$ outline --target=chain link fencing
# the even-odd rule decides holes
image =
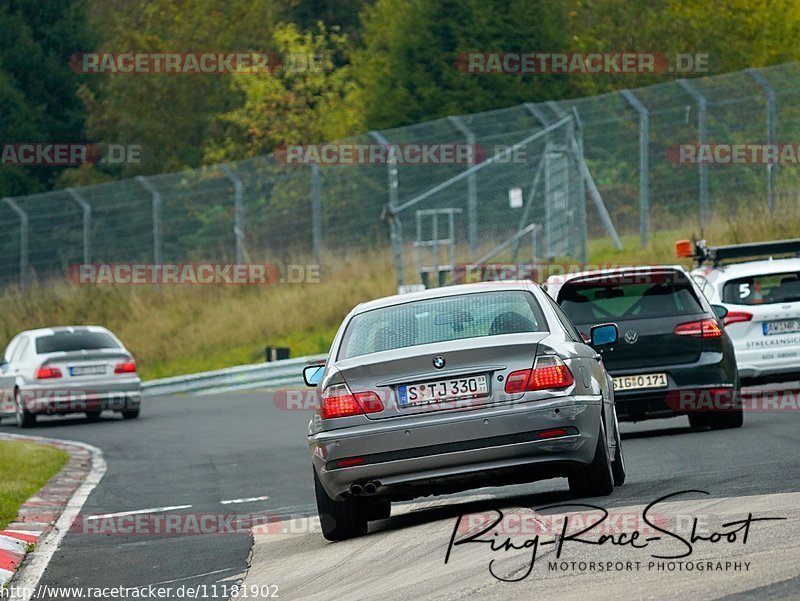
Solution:
[[[714,216],[734,217],[744,206],[773,211],[783,203],[797,203],[799,184],[797,170],[785,164],[744,161],[727,165],[681,162],[680,148],[698,144],[797,144],[800,140],[800,63],[791,63],[767,68],[673,82],[592,97],[524,105],[364,134],[334,143],[339,146],[428,146],[461,144],[470,151],[469,161],[386,161],[296,165],[272,155],[221,165],[1,200],[0,218],[4,231],[0,261],[0,283],[27,286],[30,282],[61,278],[72,265],[83,263],[156,263],[223,262],[324,263],[326,257],[342,251],[393,250],[399,285],[412,284],[453,267],[453,261],[495,257],[501,251],[515,260],[569,257],[585,262],[588,239],[610,237],[616,244],[646,244],[653,231],[676,228],[699,233]]]

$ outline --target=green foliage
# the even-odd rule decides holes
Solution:
[[[324,141],[344,137],[361,127],[358,113],[351,104],[345,103],[345,97],[353,88],[349,65],[335,67],[334,60],[337,54],[343,55],[347,52],[346,37],[326,28],[320,22],[314,31],[301,32],[294,24],[279,24],[273,32],[274,48],[284,59],[284,66],[277,72],[257,75],[241,74],[234,76],[234,87],[244,98],[243,103],[232,111],[218,115],[214,120],[214,138],[207,143],[206,162],[210,163],[267,154],[278,146]]]
[[[76,51],[93,45],[93,37],[87,26],[88,7],[85,0],[14,0],[0,4],[0,141],[5,143],[56,142],[83,142],[84,108],[75,94],[78,84],[78,76],[68,66],[69,57]],[[0,196],[12,196],[51,188],[58,169],[41,166],[23,167],[0,165]]]
[[[364,20],[363,45],[354,56],[354,70],[361,87],[351,98],[364,112],[368,128],[387,128],[454,114],[461,114],[540,100],[563,97],[570,88],[564,76],[542,75],[532,77],[466,73],[455,65],[459,54],[468,52],[563,51],[569,47],[565,33],[563,11],[559,2],[519,0],[505,2],[480,0],[378,0],[375,6],[365,9]]]

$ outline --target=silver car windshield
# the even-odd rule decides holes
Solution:
[[[468,294],[416,301],[373,310],[355,316],[350,322],[344,335],[338,358],[343,359],[394,349],[426,344],[515,333],[549,331],[542,311],[533,295],[523,291],[498,291]]]

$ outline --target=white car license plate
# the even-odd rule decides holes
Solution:
[[[487,375],[467,377],[425,382],[398,386],[398,402],[401,407],[483,396],[488,394]]]
[[[632,375],[616,377],[613,378],[614,390],[630,390],[637,389],[660,388],[668,386],[667,373],[654,373],[652,374]]]
[[[70,367],[70,375],[74,376],[93,375],[101,375],[106,373],[106,365],[89,365],[87,366],[78,366]]]
[[[763,323],[763,332],[765,336],[785,334],[796,333],[800,332],[800,320],[794,319],[789,319],[785,320],[773,321]]]

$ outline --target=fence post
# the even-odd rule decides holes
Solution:
[[[78,191],[73,188],[67,188],[66,190],[69,194],[80,206],[82,210],[83,245],[83,264],[89,264],[90,260],[90,243],[91,221],[91,205],[82,197]]]
[[[320,169],[317,163],[311,164],[311,184],[312,216],[312,245],[314,257],[317,267],[321,267],[322,212],[320,192]]]
[[[707,102],[704,95],[685,79],[678,79],[677,82],[697,103],[698,107],[698,143],[703,146],[707,144]],[[709,208],[709,196],[708,165],[703,162],[699,162],[700,195],[700,206],[701,228],[703,231],[707,224]]]
[[[640,247],[647,247],[649,235],[649,111],[631,90],[621,90],[622,95],[627,101],[639,114],[639,185],[640,207]]]
[[[396,269],[396,278],[398,290],[404,282],[402,225],[397,214],[398,204],[398,173],[395,153],[389,153],[390,158],[387,167],[388,182],[387,180],[389,202],[382,215],[390,222],[390,236]],[[380,144],[387,146],[391,145],[387,138],[380,132],[374,130],[369,132],[370,136]]]
[[[580,256],[581,260],[584,264],[588,262],[588,235],[586,217],[586,179],[583,172],[580,168],[580,162],[584,155],[583,125],[576,107],[572,106],[572,111],[574,119],[568,129],[576,143],[580,159],[572,157],[580,173],[579,182],[577,214],[580,232]]]
[[[143,176],[137,176],[135,179],[141,184],[143,188],[151,194],[152,200],[153,241],[153,250],[154,264],[158,265],[162,263],[161,232],[160,223],[161,201],[161,196],[157,189]]]
[[[470,255],[474,256],[477,252],[478,243],[477,242],[478,235],[477,216],[477,175],[474,171],[467,177],[467,218],[468,226],[467,230]],[[451,116],[447,119],[465,136],[466,141],[470,148],[470,156],[472,159],[472,165],[476,164],[475,144],[476,140],[474,133],[466,125],[460,117],[455,116]]]
[[[29,268],[28,261],[29,239],[29,229],[28,216],[11,197],[6,197],[2,200],[17,214],[20,219],[20,287],[23,292],[27,291],[28,287]]]
[[[762,74],[761,72],[755,69],[747,69],[746,71],[765,92],[767,100],[767,134],[768,144],[774,148],[776,143],[776,122],[777,118],[776,95],[775,90]],[[767,167],[768,189],[768,209],[770,214],[773,214],[776,202],[776,179],[778,164],[777,162],[768,162],[766,166]]]
[[[230,169],[228,165],[223,164],[219,166],[221,172],[232,182],[234,189],[234,220],[235,250],[236,264],[244,264],[244,226],[243,186],[240,178]]]
[[[549,124],[549,121],[544,114],[537,104],[528,102],[524,104],[525,109],[535,118],[539,121],[542,126],[545,127]]]

